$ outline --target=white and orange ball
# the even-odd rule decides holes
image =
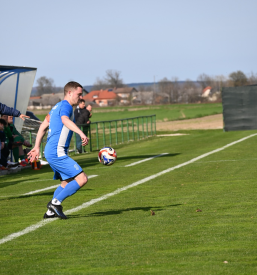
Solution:
[[[98,155],[98,159],[101,164],[109,166],[113,164],[116,161],[117,157],[116,151],[113,148],[109,147],[105,147],[100,150]]]

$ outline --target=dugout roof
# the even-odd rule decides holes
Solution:
[[[25,114],[28,106],[29,99],[36,74],[37,68],[0,65],[0,102],[7,105],[7,106],[12,107],[19,110],[21,113]],[[15,125],[19,132],[22,130],[23,120],[19,119],[15,119]]]

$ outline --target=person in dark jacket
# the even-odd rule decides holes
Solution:
[[[23,120],[25,120],[25,118],[29,118],[29,116],[27,116],[23,114],[22,114],[16,109],[9,107],[4,104],[0,102],[0,114],[12,116],[16,117],[20,117]]]
[[[77,122],[79,117],[85,108],[85,100],[80,98],[79,103],[77,107],[74,112],[75,122],[78,127],[78,123]],[[79,153],[82,153],[82,143],[81,139],[79,135],[75,133],[76,137],[76,147]]]
[[[91,115],[92,107],[93,106],[89,105],[84,109],[83,109],[81,113],[76,122],[77,125],[84,125],[89,124],[91,123],[89,119],[91,118],[92,114]]]
[[[79,103],[77,107],[74,112],[75,120],[76,123],[80,115],[85,108],[85,100],[83,99],[81,99],[80,98]]]
[[[76,125],[80,128],[82,125],[83,127],[83,131],[86,136],[88,136],[88,133],[91,121],[89,120],[92,115],[91,110],[92,112],[92,107],[93,106],[89,105],[87,107],[82,110],[77,120],[76,121]],[[80,144],[79,148],[77,143],[77,149],[79,152],[80,153],[82,152],[82,148]]]

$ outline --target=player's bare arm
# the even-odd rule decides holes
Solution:
[[[70,118],[66,116],[62,116],[62,118],[61,116],[62,122],[67,128],[76,133],[79,134],[82,140],[82,145],[84,146],[88,144],[88,139],[86,135],[80,130],[74,122],[69,119]]]
[[[46,132],[49,125],[49,123],[47,119],[46,118],[40,126],[38,131],[34,148],[28,153],[28,157],[31,162],[39,158],[40,150],[40,145],[43,138]]]

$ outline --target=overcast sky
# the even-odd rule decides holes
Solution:
[[[107,69],[121,71],[121,76],[125,83],[157,81],[165,77],[169,78],[176,77],[180,80],[196,80],[199,75],[203,73],[213,76],[220,75],[228,76],[233,71],[241,70],[248,76],[252,73],[257,73],[257,18],[256,14],[257,6],[257,0],[117,0],[37,0],[0,0],[1,27],[0,36],[0,65],[8,65],[36,67],[37,71],[35,82],[41,76],[52,77],[56,86],[63,86],[70,80],[78,81],[83,85],[92,85],[98,77],[103,78]]]

